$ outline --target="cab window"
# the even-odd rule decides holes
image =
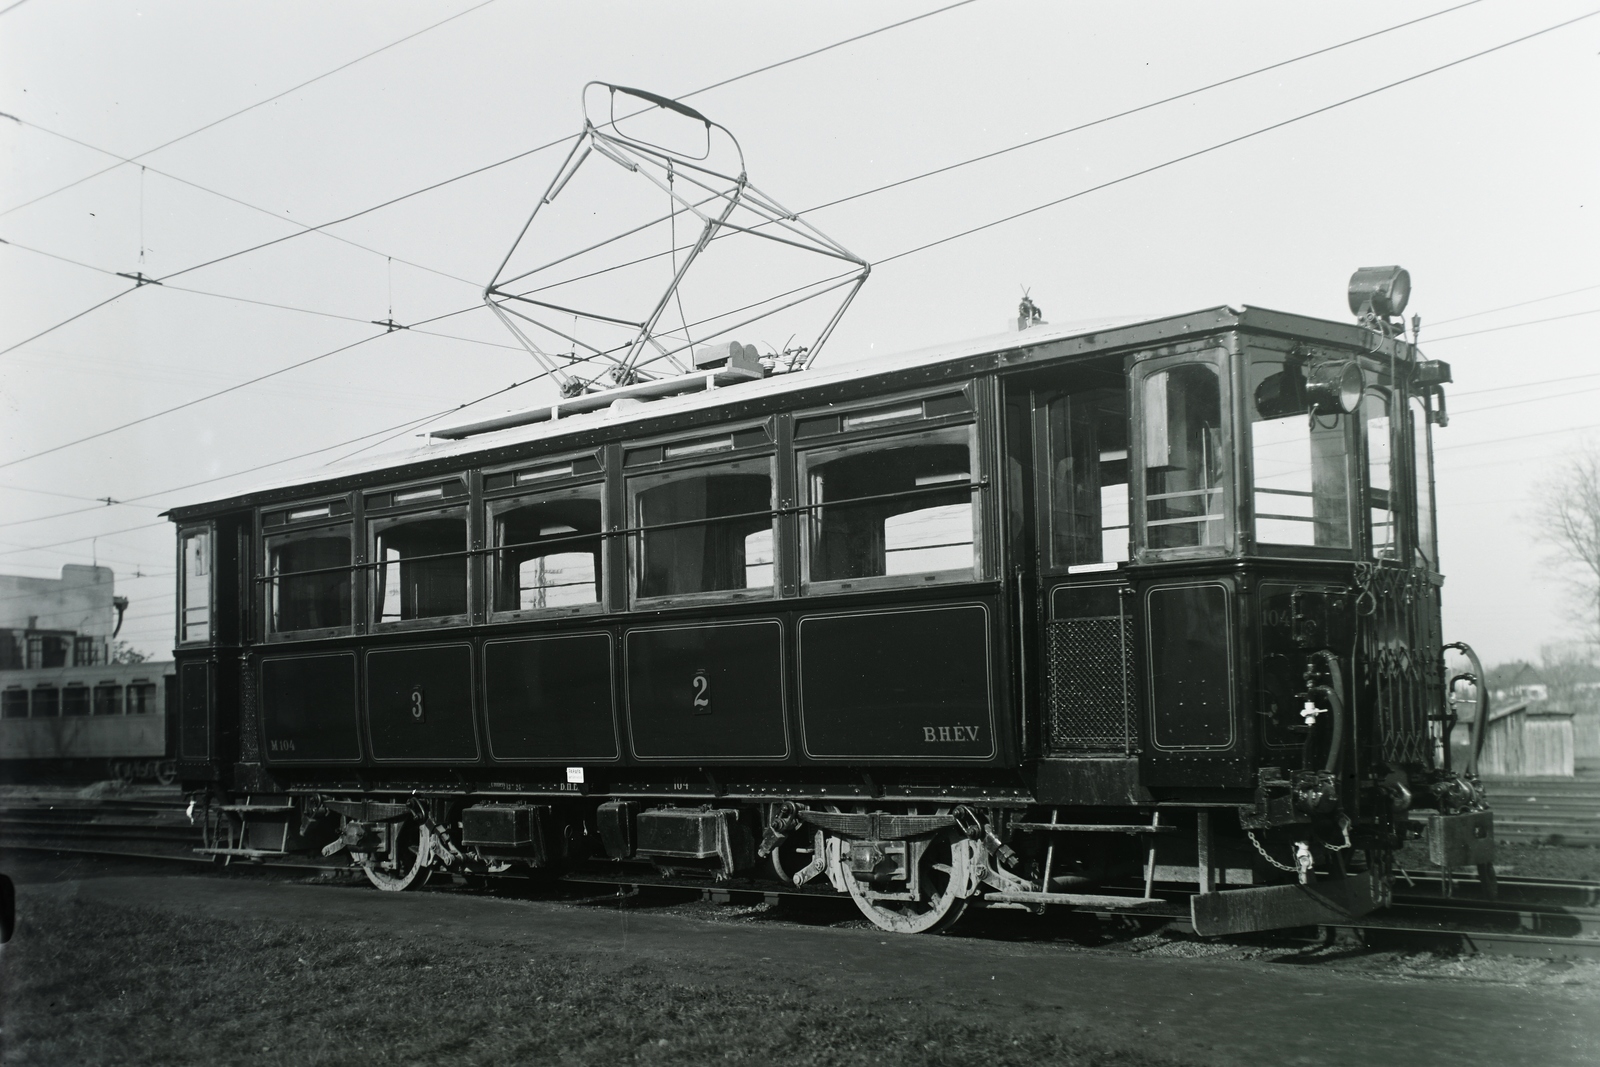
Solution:
[[[1222,393],[1219,369],[1211,364],[1191,363],[1151,372],[1140,383],[1144,512],[1143,545],[1155,551],[1226,547],[1228,540],[1227,506],[1227,455],[1224,443]]]
[[[1048,438],[1048,492],[1051,562],[1057,567],[1070,567],[1127,561],[1129,557],[1129,504],[1126,390],[1122,388],[1099,388],[1057,397],[1046,404],[1046,431]]]
[[[1352,415],[1311,413],[1305,390],[1306,363],[1282,354],[1253,354],[1249,363],[1249,420],[1254,538],[1258,546],[1285,546],[1348,550],[1351,546],[1349,446]]]
[[[1420,557],[1419,562],[1437,571],[1439,567],[1435,521],[1434,487],[1430,443],[1430,428],[1427,406],[1421,398],[1412,397],[1412,439],[1414,459],[1414,480],[1416,489],[1417,551]]]
[[[210,529],[192,529],[180,533],[179,630],[179,643],[209,642],[211,635],[212,567],[212,539]]]
[[[1362,410],[1365,424],[1366,474],[1371,552],[1374,558],[1385,559],[1396,558],[1398,553],[1398,528],[1394,470],[1396,457],[1393,445],[1394,435],[1388,394],[1380,390],[1369,390],[1363,399]]]

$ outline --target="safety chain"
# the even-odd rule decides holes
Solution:
[[[1297,867],[1284,864],[1278,861],[1269,854],[1256,837],[1254,831],[1247,831],[1247,836],[1260,855],[1275,868],[1290,873],[1297,873]]]
[[[1324,844],[1327,850],[1335,852],[1349,850],[1352,846],[1350,835],[1351,821],[1347,814],[1340,812],[1339,817],[1339,824],[1343,837],[1343,845],[1337,845]]]

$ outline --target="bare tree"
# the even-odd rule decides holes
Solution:
[[[1584,443],[1541,488],[1542,503],[1537,512],[1536,537],[1551,548],[1551,562],[1560,568],[1562,580],[1570,583],[1570,604],[1574,621],[1590,644],[1600,645],[1600,451],[1591,443]]]

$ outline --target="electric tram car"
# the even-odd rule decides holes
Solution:
[[[179,542],[178,755],[183,782],[208,804],[205,850],[217,856],[344,852],[383,890],[419,885],[432,873],[609,871],[626,881],[803,887],[846,894],[882,929],[916,933],[948,927],[969,907],[1139,909],[1185,894],[1202,935],[1345,921],[1387,903],[1395,849],[1420,835],[1442,867],[1492,863],[1492,815],[1470,768],[1452,768],[1429,436],[1445,419],[1446,363],[1424,359],[1399,322],[1410,280],[1399,268],[1365,268],[1351,279],[1353,324],[1231,306],[1091,328],[1036,326],[974,343],[841,367],[772,375],[737,342],[697,351],[695,371],[442,431],[405,457],[171,511]]]

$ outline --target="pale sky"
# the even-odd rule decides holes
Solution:
[[[1587,437],[1600,441],[1594,331],[1600,324],[1600,16],[876,269],[823,356],[838,363],[995,332],[1027,286],[1052,322],[1251,304],[1346,321],[1345,282],[1357,266],[1398,263],[1410,269],[1425,353],[1454,365],[1450,426],[1437,434],[1446,638],[1469,640],[1490,663],[1527,655],[1571,632],[1531,524],[1539,480]],[[938,2],[859,4],[419,2],[128,3],[0,0],[0,110],[31,126],[0,119],[0,240],[0,350],[127,288],[115,272],[165,275],[353,212],[580,131],[579,88],[596,78],[675,96],[936,8]],[[450,338],[397,331],[268,380],[43,456],[40,452],[375,335],[390,312],[402,324],[472,306],[565,153],[548,149],[340,225],[144,287],[0,357],[0,572],[51,576],[66,562],[106,562],[133,603],[123,636],[162,656],[171,646],[173,535],[157,510],[320,469],[360,443],[180,492],[172,489],[357,438],[481,396],[534,373],[532,361],[481,307],[430,327]],[[739,136],[752,180],[791,208],[803,209],[1448,9],[1451,3],[971,3],[692,97],[692,104]],[[1585,3],[1482,0],[1412,26],[1084,131],[807,216],[836,240],[871,261],[1196,151],[1589,13]],[[38,128],[123,156],[138,155],[463,11],[460,17],[143,158],[32,202],[117,160]],[[539,384],[473,409],[484,416],[549,396]],[[107,497],[138,501],[32,522]]]

